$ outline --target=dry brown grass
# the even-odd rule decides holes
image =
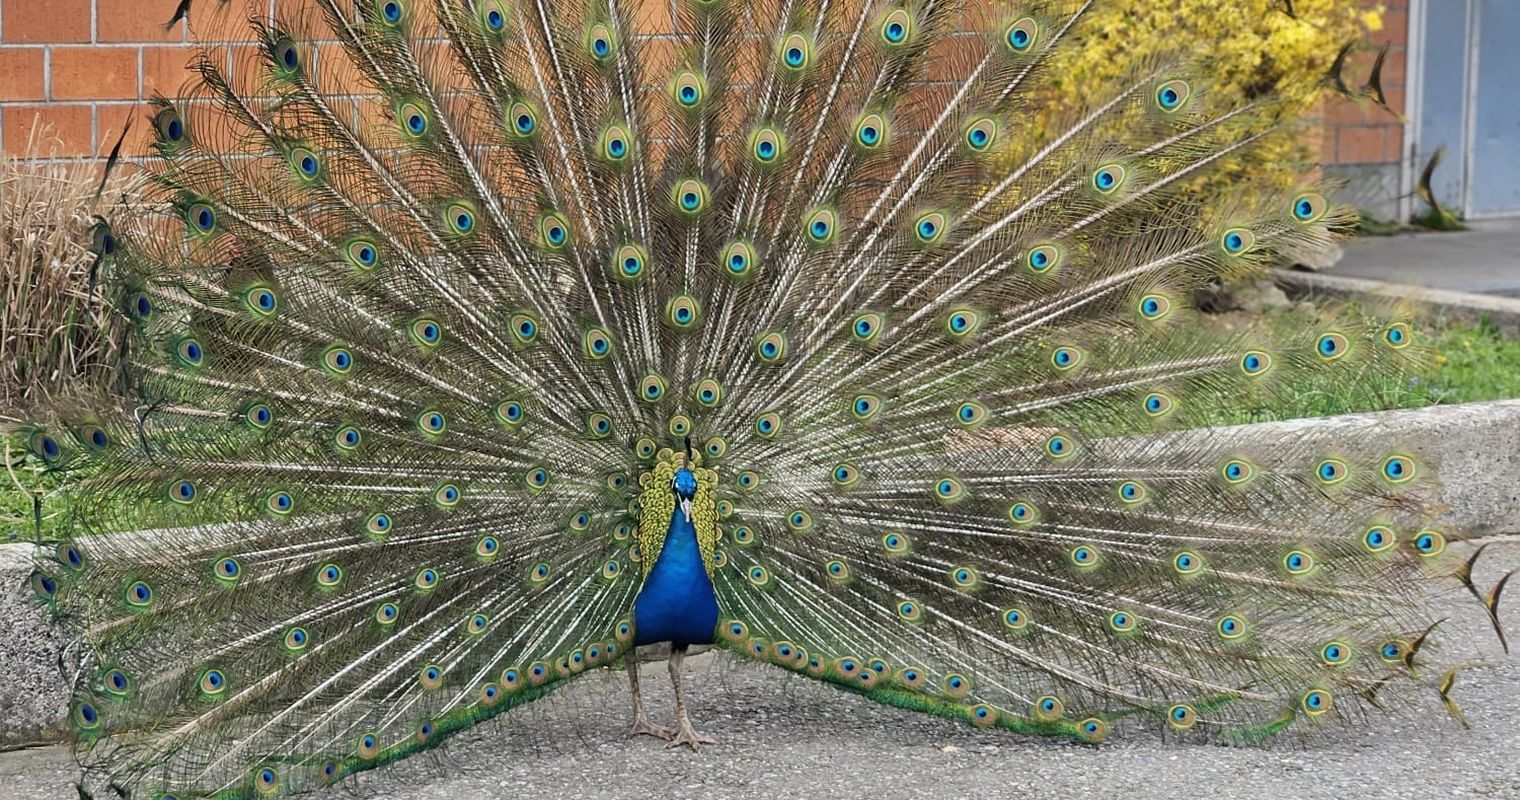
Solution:
[[[102,168],[99,162],[70,162],[50,158],[60,147],[50,132],[34,130],[25,154],[0,159],[0,428],[31,418],[44,419],[82,413],[109,403],[126,332],[126,323],[97,285],[93,293],[89,290],[97,256],[90,250],[96,214],[109,214],[112,201],[122,197],[131,182],[112,178],[112,185],[97,204],[94,198]]]

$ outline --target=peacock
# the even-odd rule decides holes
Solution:
[[[635,734],[698,750],[717,741],[690,720],[681,683],[683,656],[706,644],[879,701],[988,728],[1095,743],[1122,732],[1241,744],[1329,731],[1434,687],[1455,711],[1426,601],[1444,584],[1472,590],[1473,549],[1440,522],[1434,470],[1391,440],[1258,438],[1203,427],[1223,408],[1272,406],[1311,383],[1349,385],[1420,369],[1428,349],[1398,310],[1367,309],[1280,334],[1220,327],[1196,311],[1194,291],[1343,236],[1355,217],[1320,185],[1265,188],[1230,166],[1292,116],[1272,93],[1226,102],[1188,51],[1139,59],[1090,96],[1057,91],[1052,59],[1084,44],[1094,0],[1014,4],[941,0],[673,0],[669,36],[639,36],[638,5],[617,0],[314,0],[309,11],[252,18],[259,45],[233,59],[200,57],[187,90],[151,108],[153,202],[96,230],[102,293],[132,325],[124,412],[60,414],[25,431],[32,459],[68,477],[68,534],[41,547],[30,587],[79,644],[69,716],[85,792],[137,798],[245,798],[308,792],[416,753],[603,667],[628,671]],[[639,647],[669,643],[674,714],[648,714],[639,695]],[[1483,597],[1496,628],[1499,586]]]

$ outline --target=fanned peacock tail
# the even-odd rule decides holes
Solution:
[[[1357,319],[1272,342],[1216,331],[1190,309],[1194,288],[1258,271],[1271,254],[1327,242],[1351,217],[1313,187],[1277,195],[1254,186],[1200,199],[1189,188],[1257,143],[1287,112],[1268,97],[1222,108],[1182,55],[1132,65],[1125,80],[1089,97],[1055,97],[1042,87],[1052,51],[1081,45],[1085,3],[681,1],[672,40],[635,37],[630,5],[607,0],[317,0],[321,14],[258,25],[261,89],[245,95],[210,57],[186,96],[157,105],[156,175],[167,213],[120,229],[112,266],[124,313],[134,318],[135,417],[33,434],[37,457],[79,473],[77,535],[46,555],[32,583],[87,648],[72,709],[80,757],[97,781],[143,797],[243,797],[304,791],[404,756],[628,653],[632,603],[663,532],[640,528],[640,485],[668,477],[688,437],[703,465],[705,558],[720,604],[722,646],[887,702],[984,725],[1098,741],[1117,728],[1159,728],[1238,742],[1352,717],[1426,678],[1427,596],[1437,577],[1465,575],[1428,503],[1431,470],[1386,441],[1260,441],[1184,429],[1225,404],[1270,403],[1309,380],[1367,381],[1419,362],[1410,327],[1394,318]],[[933,49],[968,18],[983,35]]]

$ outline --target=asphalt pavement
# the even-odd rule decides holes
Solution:
[[[884,706],[781,671],[711,654],[688,658],[692,712],[700,730],[723,740],[697,754],[644,737],[626,742],[622,735],[630,721],[623,673],[597,670],[554,695],[457,736],[444,747],[353,779],[312,800],[517,800],[521,798],[839,798],[1122,798],[1126,800],[1185,797],[1287,800],[1322,798],[1520,798],[1520,655],[1505,657],[1475,602],[1463,595],[1440,601],[1437,612],[1453,616],[1444,628],[1443,657],[1475,665],[1461,673],[1454,694],[1473,727],[1464,729],[1441,709],[1433,691],[1421,694],[1406,712],[1371,716],[1364,727],[1326,729],[1321,735],[1244,748],[1192,743],[1147,732],[1133,732],[1096,747],[988,731]],[[0,752],[0,798],[78,800],[72,785],[74,767],[63,747]],[[643,670],[646,697],[658,721],[668,722],[672,697],[665,671],[652,663]]]

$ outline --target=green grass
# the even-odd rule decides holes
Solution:
[[[1520,340],[1506,339],[1497,327],[1485,321],[1475,325],[1448,325],[1426,333],[1433,337],[1436,358],[1428,375],[1352,382],[1330,377],[1301,386],[1286,403],[1247,405],[1219,403],[1217,412],[1191,418],[1199,425],[1215,426],[1335,415],[1356,412],[1420,407],[1520,397]],[[11,465],[0,464],[0,540],[25,541],[33,539],[35,525],[32,497],[39,493],[43,498],[41,528],[43,538],[49,538],[64,525],[64,505],[58,493],[62,478],[42,472],[38,459],[27,457],[20,436],[8,436]],[[1252,318],[1247,324],[1282,331],[1313,323],[1311,319],[1291,312],[1273,312]],[[1103,434],[1083,427],[1088,433]]]

